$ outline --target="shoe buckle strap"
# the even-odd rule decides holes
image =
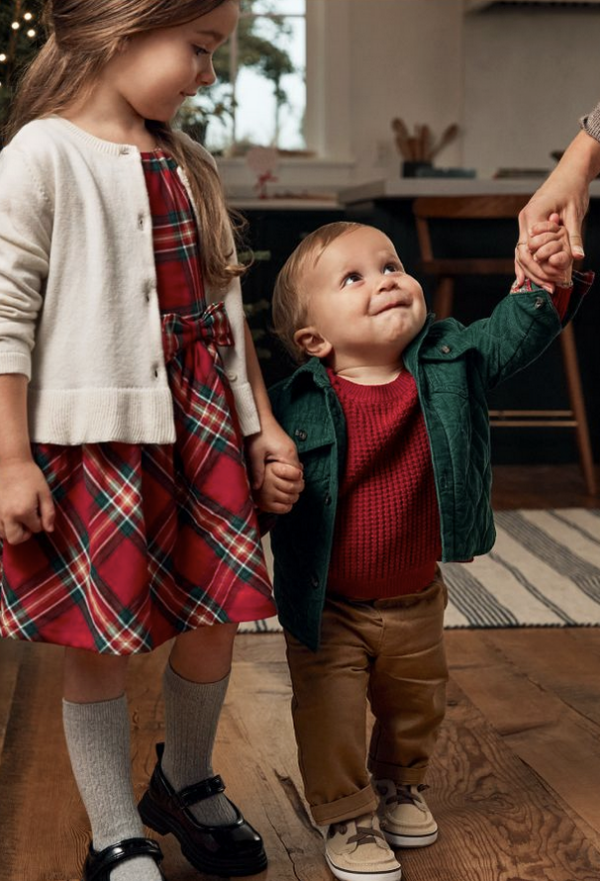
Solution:
[[[177,798],[184,806],[188,808],[197,803],[210,797],[224,792],[225,786],[220,775],[216,775],[184,788],[177,793]]]
[[[95,852],[90,846],[90,857],[93,863],[86,875],[87,881],[91,881],[104,875],[109,867],[140,856],[149,856],[158,864],[164,859],[162,851],[158,843],[152,839],[140,838],[126,839],[99,852]]]

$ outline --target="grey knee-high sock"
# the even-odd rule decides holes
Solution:
[[[212,752],[218,723],[230,676],[214,683],[195,683],[182,678],[167,663],[163,678],[163,691],[165,706],[165,747],[162,759],[162,769],[168,780],[177,792],[212,775]],[[227,825],[235,821],[236,815],[223,794],[217,794],[194,805],[190,811],[199,822],[210,825]]]
[[[63,701],[63,719],[65,735],[74,776],[91,824],[94,850],[99,851],[124,839],[144,836],[143,827],[135,803],[131,778],[130,755],[130,726],[126,697],[122,697],[113,700],[82,704]],[[110,875],[111,881],[160,881],[160,873],[154,861],[145,856],[130,860],[113,869]]]

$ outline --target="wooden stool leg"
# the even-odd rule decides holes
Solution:
[[[433,308],[437,321],[448,317],[452,314],[454,290],[454,280],[450,277],[442,277],[434,295]]]
[[[560,336],[561,347],[571,406],[576,423],[576,434],[581,466],[587,490],[590,495],[596,495],[596,486],[595,471],[587,418],[578,363],[575,339],[572,324],[568,324]]]

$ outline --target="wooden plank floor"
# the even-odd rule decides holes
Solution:
[[[447,642],[451,673],[447,717],[429,778],[428,798],[440,825],[440,838],[433,847],[400,853],[406,881],[600,881],[600,628],[447,632]],[[69,768],[60,720],[61,649],[0,640],[0,881],[76,881],[87,845],[87,823]],[[323,860],[321,835],[311,822],[302,797],[289,712],[290,690],[281,635],[238,636],[232,678],[220,728],[214,766],[228,783],[228,791],[263,835],[271,863],[260,881],[331,881]],[[153,744],[162,737],[161,672],[168,646],[151,655],[131,661],[130,693],[133,728],[133,765],[136,791],[140,796],[154,763]],[[551,506],[596,504],[583,495],[576,472],[546,470],[542,481],[514,469],[497,479],[496,507]],[[170,881],[198,881],[203,878],[184,862],[173,839],[160,839],[165,853],[165,870]]]

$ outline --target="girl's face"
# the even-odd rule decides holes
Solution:
[[[215,80],[212,58],[214,53],[229,37],[235,28],[239,17],[239,6],[236,0],[227,0],[211,12],[185,24],[154,30],[132,36],[123,50],[108,66],[106,71],[110,84],[140,118],[166,122],[172,119],[187,96],[195,95],[199,88],[212,84]]]

